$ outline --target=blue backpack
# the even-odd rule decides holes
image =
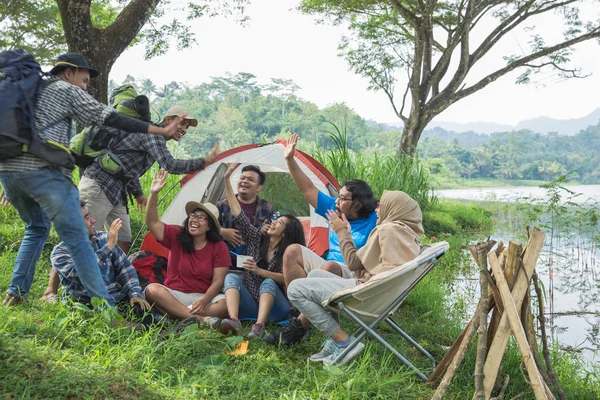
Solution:
[[[69,150],[59,145],[41,139],[36,131],[34,121],[34,107],[37,96],[46,84],[42,78],[44,74],[32,55],[24,50],[18,49],[0,52],[0,162],[28,152],[58,166],[73,168],[74,162]]]

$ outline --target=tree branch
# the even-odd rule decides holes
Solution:
[[[560,7],[573,3],[578,0],[570,0],[554,3],[547,7],[540,7],[530,12],[529,9],[535,4],[536,0],[529,0],[509,17],[501,23],[487,36],[473,54],[471,58],[471,63],[473,64],[483,57],[504,35],[512,30],[523,22],[531,17],[551,10]]]
[[[551,54],[557,51],[587,40],[600,37],[600,26],[588,33],[544,49],[512,62],[505,67],[488,75],[475,84],[457,92],[451,97],[450,105],[451,104],[485,87],[504,75],[518,68],[526,65],[532,61]]]
[[[119,55],[124,51],[137,35],[149,19],[156,8],[160,0],[131,0],[116,18],[115,21],[104,30],[104,38],[113,45],[112,51]]]

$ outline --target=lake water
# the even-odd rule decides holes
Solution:
[[[546,296],[545,305],[548,335],[560,344],[561,348],[582,353],[586,359],[595,364],[600,366],[600,272],[598,262],[598,242],[600,230],[579,235],[575,233],[552,238],[548,231],[545,245],[536,269],[545,289]],[[546,194],[545,190],[533,187],[516,187],[512,188],[448,190],[439,191],[440,197],[480,201],[518,202],[521,197],[533,197],[543,199]],[[569,190],[582,195],[575,197],[577,203],[593,206],[600,198],[600,184],[587,186],[568,186]],[[458,286],[459,290],[469,298],[477,299],[479,295],[478,271],[475,266],[469,276],[464,276]],[[525,233],[525,222],[516,223],[523,232],[508,232],[505,227],[513,224],[496,224],[501,226],[491,238],[498,241],[516,240]]]
[[[538,187],[503,187],[501,188],[458,189],[442,190],[438,192],[439,197],[443,198],[460,199],[480,201],[489,201],[487,200],[510,202],[523,197],[545,198],[546,194],[546,190]],[[587,203],[594,201],[600,201],[600,185],[565,185],[566,188],[581,195],[575,197],[575,201],[580,204]]]

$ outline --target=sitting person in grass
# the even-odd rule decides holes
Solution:
[[[217,207],[210,203],[188,202],[185,207],[187,217],[181,226],[167,225],[159,220],[157,208],[157,196],[166,184],[167,172],[161,169],[152,182],[146,210],[145,221],[150,231],[161,244],[170,250],[167,265],[168,274],[163,285],[155,283],[148,285],[145,290],[146,299],[161,312],[173,318],[182,320],[178,326],[178,330],[192,323],[205,323],[215,330],[227,311],[224,302],[217,302],[225,297],[221,292],[225,278],[231,265],[231,258],[226,244],[220,234]]]
[[[122,226],[121,220],[117,219],[113,222],[108,233],[96,231],[95,220],[86,207],[84,202],[80,201],[82,216],[89,235],[90,242],[98,260],[98,266],[109,295],[113,297],[118,309],[124,313],[129,306],[134,308],[135,315],[140,318],[143,325],[148,326],[153,322],[152,318],[146,311],[150,311],[150,306],[143,296],[136,271],[129,261],[126,255],[117,245],[118,233]],[[51,263],[59,278],[61,284],[64,288],[64,295],[75,301],[91,306],[91,297],[79,277],[75,268],[73,259],[65,243],[61,241],[53,250],[51,254]]]
[[[354,272],[355,278],[344,278],[322,269],[313,270],[304,278],[293,280],[288,289],[288,295],[291,302],[313,325],[327,336],[320,352],[311,356],[310,361],[332,364],[338,357],[356,338],[349,336],[340,326],[336,319],[321,304],[337,290],[354,286],[366,282],[377,274],[382,273],[416,258],[420,253],[420,240],[423,235],[422,214],[419,206],[408,194],[398,191],[385,191],[379,204],[377,225],[370,234],[364,247],[358,250],[351,236],[351,226],[346,216],[331,211],[327,214],[331,228],[338,236],[341,250],[347,267]],[[338,364],[345,364],[358,355],[365,347],[359,342]]]
[[[375,226],[377,219],[375,211],[377,203],[372,190],[368,184],[361,180],[352,180],[345,182],[340,189],[338,198],[332,197],[318,189],[301,169],[295,158],[295,152],[298,139],[298,135],[293,133],[284,151],[284,157],[291,175],[299,190],[318,215],[326,217],[328,211],[336,211],[339,215],[344,214],[352,227],[351,237],[357,248],[361,248],[366,242],[369,234]],[[309,272],[316,269],[323,269],[347,279],[354,278],[353,273],[347,267],[341,252],[338,238],[334,231],[329,230],[329,251],[325,259],[304,246],[298,245],[289,246],[284,255],[283,270],[285,284],[288,288],[293,280],[306,277]],[[289,345],[300,342],[308,332],[309,322],[301,313],[298,317],[292,317],[287,325],[281,329],[265,336],[265,341],[275,345]]]
[[[265,324],[268,320],[276,322],[289,319],[290,304],[283,291],[282,257],[287,247],[292,243],[305,244],[304,232],[301,222],[293,215],[285,214],[272,221],[266,233],[261,232],[261,228],[254,226],[244,212],[234,193],[230,180],[231,174],[240,164],[231,164],[225,175],[225,181],[227,200],[233,217],[233,221],[238,228],[242,239],[247,245],[247,254],[252,259],[246,259],[243,264],[243,277],[237,274],[229,273],[225,279],[224,290],[229,318],[222,321],[220,326],[223,333],[233,332],[235,335],[240,333],[242,326],[239,318],[257,319],[249,335],[250,338],[262,338],[265,333]]]

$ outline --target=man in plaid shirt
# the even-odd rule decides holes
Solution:
[[[175,159],[168,150],[165,138],[158,135],[128,134],[117,143],[111,146],[110,150],[118,156],[123,170],[127,172],[128,181],[121,180],[103,169],[99,160],[95,160],[85,171],[79,185],[81,199],[86,202],[90,211],[96,218],[98,226],[111,224],[115,219],[120,218],[123,222],[123,227],[119,234],[118,244],[124,252],[128,253],[132,238],[127,203],[128,195],[133,196],[142,213],[146,203],[146,199],[140,183],[139,178],[156,162],[164,169],[173,174],[186,174],[202,170],[216,158],[218,150],[218,142],[213,148],[207,157],[188,160]],[[177,133],[172,139],[179,141],[186,133],[189,126],[197,126],[197,120],[187,117],[187,110],[179,106],[174,106],[168,110],[163,124],[167,125],[174,119],[180,118]]]
[[[89,237],[90,242],[97,258],[97,266],[101,274],[108,293],[114,298],[117,305],[127,303],[133,307],[137,306],[141,311],[149,310],[150,306],[144,298],[135,269],[129,261],[125,253],[116,245],[118,232],[122,224],[121,220],[115,220],[111,226],[109,233],[96,231],[95,220],[92,215],[86,208],[84,202],[80,202],[82,215]],[[52,265],[59,275],[61,284],[65,289],[64,295],[75,301],[86,304],[91,306],[91,297],[79,278],[74,266],[73,259],[65,243],[61,241],[53,250],[51,254]]]
[[[109,305],[115,305],[114,299],[108,293],[96,266],[97,261],[89,242],[84,224],[78,209],[79,194],[71,179],[72,170],[56,166],[29,153],[23,153],[15,157],[0,162],[0,180],[7,200],[15,208],[26,225],[25,234],[16,259],[11,281],[2,304],[10,306],[18,305],[29,291],[34,277],[37,262],[50,231],[51,222],[73,256],[74,266],[83,284],[91,296],[105,299]],[[135,119],[120,115],[113,109],[100,103],[85,92],[90,79],[98,75],[98,71],[90,68],[85,57],[79,54],[71,53],[59,56],[55,67],[49,72],[56,77],[49,79],[36,99],[34,125],[40,137],[68,148],[73,120],[84,126],[95,124],[109,126],[129,132],[146,132],[170,137],[174,134],[178,120],[168,127],[157,127]]]
[[[244,212],[252,225],[258,228],[262,227],[266,222],[270,222],[273,218],[276,212],[275,207],[268,201],[259,197],[258,194],[264,185],[266,178],[265,173],[261,171],[259,167],[255,165],[246,165],[242,170],[237,186],[238,192],[236,196]],[[240,235],[238,228],[235,224],[227,198],[221,200],[216,204],[219,211],[219,221],[222,227],[221,234],[227,243],[230,250],[239,255],[246,255],[247,249]]]

